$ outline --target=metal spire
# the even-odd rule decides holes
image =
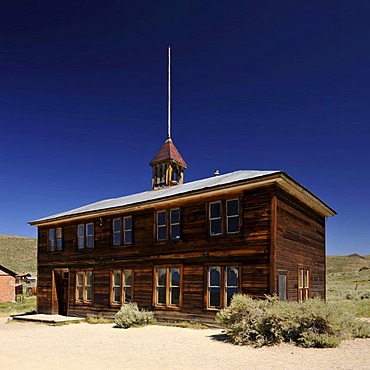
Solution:
[[[171,138],[171,77],[170,73],[171,65],[171,49],[169,45],[168,50],[168,138]]]

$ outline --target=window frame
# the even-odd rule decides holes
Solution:
[[[297,294],[298,302],[302,302],[310,298],[310,280],[311,278],[310,269],[302,266],[298,266],[298,275]]]
[[[179,310],[182,308],[183,290],[183,265],[174,264],[172,265],[158,265],[153,267],[153,307],[160,309],[164,309]],[[166,280],[165,285],[158,285],[158,269],[166,269]],[[165,287],[166,295],[166,302],[163,304],[158,302],[158,287]],[[171,282],[171,270],[175,270],[179,270],[179,285],[173,286]],[[175,304],[171,303],[172,296],[171,295],[173,287],[179,288],[179,303]]]
[[[242,264],[213,264],[205,266],[205,288],[204,293],[205,308],[208,310],[219,310],[228,306],[227,301],[227,288],[229,287],[231,288],[235,286],[227,286],[227,268],[236,268],[238,272],[238,276],[237,280],[238,284],[237,289],[237,294],[242,292],[241,278],[242,268]],[[210,291],[212,287],[218,287],[216,286],[210,286],[210,268],[218,268],[220,272],[220,288],[219,286],[220,292],[220,306],[211,306],[210,303],[211,300],[210,295]]]
[[[110,271],[110,306],[121,306],[126,303],[133,302],[134,284],[134,268],[112,268]],[[118,271],[120,272],[120,284],[115,286],[114,282],[114,272]],[[126,280],[125,272],[131,271],[131,285],[127,285]],[[118,288],[120,292],[120,301],[114,301],[115,296],[114,292],[115,292],[114,288]],[[127,301],[127,294],[126,292],[129,287],[131,288],[131,299]]]
[[[240,234],[242,231],[242,226],[241,221],[242,217],[241,200],[239,196],[234,198],[226,199],[221,199],[216,201],[212,201],[208,203],[208,235],[211,237],[234,235]],[[237,209],[238,211],[237,215],[228,215],[228,204],[233,201],[237,201],[238,205]],[[238,231],[229,231],[229,218],[237,218],[238,222]],[[217,233],[212,233],[212,222],[220,219],[221,228],[221,232]],[[212,204],[220,204],[220,217],[212,217]]]
[[[279,298],[280,301],[288,301],[288,271],[286,270],[278,270],[277,273],[277,294]],[[280,277],[284,277],[285,291],[285,295],[283,298],[283,293],[281,284],[280,279]]]
[[[182,237],[181,208],[179,207],[175,207],[177,208],[162,209],[155,211],[155,242],[178,241],[182,239]],[[172,222],[172,212],[178,211],[178,222]],[[178,226],[179,232],[177,236],[173,238],[173,232],[172,230],[174,226]],[[159,231],[162,227],[165,231],[165,237],[159,239]],[[159,224],[159,215],[164,213],[164,223]]]
[[[47,243],[48,251],[53,253],[58,252],[62,252],[63,250],[63,231],[62,227],[58,227],[54,228],[48,229],[48,234]],[[51,232],[53,232],[53,238],[51,238]]]
[[[94,249],[95,245],[95,241],[94,239],[95,237],[94,222],[88,222],[86,223],[77,225],[77,250],[90,250]],[[89,226],[91,226],[91,234],[89,234]],[[91,240],[91,247],[89,244],[89,240]]]
[[[133,219],[131,215],[127,216],[125,216],[124,215],[122,224],[123,230],[123,244],[126,245],[132,245],[132,235],[133,223]],[[130,229],[126,228],[126,220],[127,220],[130,219],[131,221],[131,227]],[[130,234],[130,242],[127,242],[126,237],[126,233],[129,232]]]
[[[122,233],[122,219],[120,218],[114,218],[112,221],[112,242],[113,246],[119,246],[121,245]],[[115,230],[115,221],[119,221],[119,231]],[[119,236],[118,239],[118,243],[116,243],[116,234],[120,235]]]
[[[90,305],[93,303],[94,293],[94,278],[93,269],[79,269],[75,271],[75,303],[78,304],[82,305],[82,304],[86,305],[86,304]],[[91,299],[88,299],[88,287],[91,287]],[[91,284],[88,284],[88,281],[87,274],[91,274]],[[79,280],[78,275],[81,274],[82,278],[82,284],[79,284]],[[81,287],[82,293],[82,297],[80,300],[79,287]]]

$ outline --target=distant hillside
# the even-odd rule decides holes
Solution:
[[[20,236],[2,235],[0,233],[0,264],[9,269],[17,273],[21,273],[23,272],[33,274],[31,275],[36,276],[37,270],[37,239],[33,238],[19,237]]]
[[[326,260],[327,266],[327,286],[328,298],[339,298],[349,294],[358,293],[365,291],[370,291],[370,255],[361,256],[355,253],[345,256],[327,256]]]

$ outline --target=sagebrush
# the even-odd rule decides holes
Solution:
[[[154,315],[153,312],[148,311],[144,310],[140,310],[136,303],[127,303],[122,306],[115,316],[115,323],[118,327],[123,328],[127,328],[131,327],[142,326],[155,323]]]
[[[255,300],[243,295],[234,295],[229,307],[219,311],[216,317],[217,322],[225,327],[225,331],[230,340],[236,344],[245,344],[257,346],[272,345],[284,342],[290,342],[300,346],[321,348],[330,347],[335,347],[344,339],[360,337],[365,338],[370,338],[370,324],[357,319],[351,314],[333,305],[329,305],[319,299],[311,299],[301,303],[293,302],[281,302],[275,297],[266,297],[266,299]]]

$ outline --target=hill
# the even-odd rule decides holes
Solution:
[[[37,239],[31,238],[7,235],[0,235],[0,264],[9,269],[17,273],[21,273],[23,272],[33,274],[31,275],[36,276],[37,270]]]
[[[368,291],[370,292],[370,255],[362,256],[355,253],[347,256],[327,256],[326,262],[327,264],[327,295],[328,299],[342,299],[344,298],[351,299],[351,297],[360,296],[363,292]]]

